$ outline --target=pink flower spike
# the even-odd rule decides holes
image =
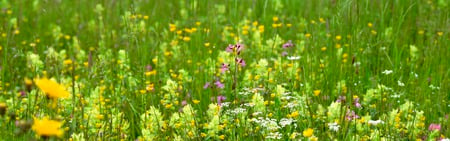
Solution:
[[[223,89],[224,88],[224,84],[222,84],[219,80],[214,83],[218,88]]]
[[[430,124],[428,129],[431,131],[437,130],[440,131],[441,127],[441,125],[440,124],[436,124],[432,123],[433,124]]]

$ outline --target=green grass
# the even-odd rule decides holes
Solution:
[[[0,117],[0,136],[7,140],[137,140],[278,140],[269,138],[278,133],[281,140],[426,140],[450,137],[450,102],[450,69],[449,2],[445,0],[344,0],[318,1],[284,0],[275,1],[263,0],[219,0],[215,1],[197,0],[168,1],[164,0],[137,1],[113,0],[92,1],[88,0],[68,1],[49,0],[45,1],[1,0],[0,5],[0,74],[0,115],[5,108],[5,114]],[[70,94],[69,98],[50,99],[34,84],[25,84],[25,79],[33,80],[44,77],[51,78],[65,87]],[[45,117],[62,122],[63,137],[38,137],[37,132],[24,125],[33,125],[33,118],[40,119]],[[240,54],[225,52],[227,45],[241,43],[244,47]],[[439,124],[442,129],[433,132],[427,128],[432,124]],[[217,96],[226,96],[225,105],[218,106]],[[235,62],[236,57],[244,59],[247,65],[241,66]],[[222,63],[229,64],[229,70],[224,73],[220,71]],[[369,121],[381,119],[384,123],[377,125],[369,125]],[[329,128],[330,123],[337,123],[339,130],[335,132]],[[349,120],[345,118],[353,111],[359,117]],[[290,40],[295,45],[287,49],[281,47]],[[311,137],[302,132],[309,128],[314,129]],[[218,88],[214,83],[219,80],[224,84],[224,89]],[[294,120],[290,125],[282,126],[282,120]],[[362,109],[355,106],[359,99]],[[206,83],[211,84],[207,89],[203,88]],[[299,55],[299,59],[287,59]],[[341,97],[346,101],[336,102]],[[319,89],[321,94],[313,93]],[[231,114],[240,110],[239,114]]]

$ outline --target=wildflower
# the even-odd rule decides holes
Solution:
[[[405,84],[399,80],[398,81],[398,86],[402,87],[406,85]]]
[[[37,119],[35,117],[34,122],[34,123],[31,129],[35,131],[37,135],[45,137],[55,136],[62,137],[63,133],[63,129],[61,129],[62,124],[63,123],[58,121],[52,120],[47,119],[49,118]]]
[[[198,100],[192,100],[194,104],[197,104],[201,102]]]
[[[303,136],[306,137],[311,137],[313,134],[314,130],[310,128],[307,129],[303,131]]]
[[[230,53],[234,52],[238,53],[236,54],[239,55],[244,46],[241,44],[238,43],[234,45],[230,44],[226,47],[226,52],[230,52]]]
[[[283,128],[284,127],[288,125],[290,125],[294,122],[295,122],[297,121],[290,118],[283,118],[280,120],[280,124]]]
[[[276,22],[280,19],[276,16],[275,16],[272,18],[273,22]]]
[[[353,102],[355,107],[360,108],[362,107],[360,103],[359,102],[359,98],[357,96],[355,97]]]
[[[4,102],[0,103],[0,116],[2,116],[6,113],[7,107],[6,103],[2,103]]]
[[[221,89],[224,88],[224,84],[222,84],[219,80],[214,83],[217,87]]]
[[[235,45],[229,44],[226,48],[226,52],[231,52],[229,53],[233,52],[234,46]]]
[[[381,120],[369,120],[368,123],[370,125],[374,125],[375,126],[379,124],[383,124],[384,122]]]
[[[315,96],[319,96],[321,92],[321,90],[314,90],[313,92]]]
[[[293,132],[290,136],[289,138],[291,139],[295,139],[298,133],[297,132]]]
[[[225,139],[225,135],[221,135],[220,134],[219,139],[224,140]]]
[[[286,56],[288,53],[285,51],[283,51],[282,54],[282,56]]]
[[[311,37],[311,34],[310,33],[306,33],[305,36],[307,38]]]
[[[431,131],[438,130],[438,132],[441,128],[441,125],[440,124],[436,124],[432,123],[433,124],[430,124],[428,129]]]
[[[223,63],[222,64],[220,69],[221,73],[223,73],[228,70],[229,70],[229,66],[231,65]]]
[[[339,97],[336,101],[336,102],[341,103],[345,103],[346,99],[346,97],[344,96],[339,96]]]
[[[69,92],[67,92],[63,86],[59,84],[54,81],[50,80],[46,78],[41,78],[43,79],[38,79],[35,81],[37,86],[50,98],[54,98],[54,99],[58,98],[62,98],[67,97],[69,96]]]
[[[354,119],[356,119],[360,117],[354,113],[356,112],[352,111],[348,111],[346,115],[346,119],[350,121]]]
[[[388,75],[394,72],[391,70],[386,70],[382,72],[383,74]]]
[[[298,60],[302,57],[298,56],[288,56],[287,59],[290,60]]]
[[[334,122],[332,123],[328,123],[328,128],[333,131],[337,132],[339,130],[340,126],[339,127],[338,123]]]
[[[208,82],[204,84],[206,85],[203,86],[204,89],[207,89],[210,85],[210,83]]]
[[[245,61],[241,58],[236,58],[235,61],[240,65],[243,67],[246,65]]]
[[[291,113],[290,116],[290,117],[295,118],[299,116],[299,112],[297,111],[295,111]]]
[[[282,45],[282,48],[286,49],[287,48],[295,46],[294,45],[290,39],[289,41]]]
[[[226,100],[226,97],[224,96],[220,95],[218,96],[217,97],[217,101],[218,105],[221,105],[224,100]]]

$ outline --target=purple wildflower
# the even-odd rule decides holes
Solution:
[[[428,129],[431,131],[437,130],[440,131],[441,127],[441,125],[440,124],[436,124],[432,123],[433,124],[430,124]]]
[[[285,49],[291,47],[295,46],[294,45],[291,40],[290,40],[281,46]]]
[[[207,89],[210,85],[209,81],[208,83],[207,81],[206,84],[202,87],[205,89]]]
[[[245,61],[241,58],[237,58],[235,59],[237,63],[239,63],[243,68],[246,64]]]
[[[225,51],[226,49],[226,52],[230,52],[231,53],[235,51],[236,51],[237,55],[239,55],[244,46],[242,44],[238,43],[235,45],[230,44],[226,47]]]
[[[222,84],[218,79],[214,84],[219,88],[221,89],[224,88],[224,84]]]
[[[228,52],[232,53],[234,48],[234,45],[230,44],[226,47],[226,52]]]
[[[352,111],[347,111],[346,118],[347,120],[351,121],[351,120],[359,118],[359,116],[354,113],[356,112]]]
[[[336,101],[336,102],[341,103],[345,103],[346,99],[346,97],[344,96],[339,96],[339,97]]]
[[[355,98],[353,102],[355,106],[355,107],[360,108],[362,107],[360,103],[359,102],[359,98]]]
[[[182,106],[185,106],[187,103],[187,101],[185,100],[182,101]]]
[[[235,46],[237,54],[239,55],[244,46],[242,44],[238,43],[235,45]]]
[[[288,55],[288,52],[284,51],[283,51],[281,55],[284,56]]]
[[[22,97],[26,97],[27,93],[24,91],[20,91],[20,94]]]
[[[220,95],[216,97],[218,98],[217,99],[218,105],[221,105],[224,100],[226,100],[226,97],[224,96]]]
[[[228,70],[229,70],[229,66],[231,65],[223,63],[222,64],[220,69],[221,73],[223,73]]]

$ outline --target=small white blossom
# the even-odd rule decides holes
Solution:
[[[298,56],[288,56],[287,59],[290,60],[298,60],[302,57]]]
[[[335,122],[331,123],[328,123],[328,126],[330,130],[337,132],[339,130],[340,126]]]
[[[376,125],[380,124],[384,124],[384,121],[380,120],[370,120],[369,119],[368,124],[376,126]]]
[[[290,125],[294,122],[296,122],[296,120],[294,120],[291,118],[282,118],[280,121],[281,128],[282,127],[286,127],[284,126]],[[295,127],[295,124],[294,125]]]
[[[405,84],[399,80],[398,81],[398,86],[402,86],[401,87],[405,86]]]
[[[282,138],[282,134],[278,132],[272,133],[271,131],[266,137],[266,139],[281,139]]]
[[[388,75],[394,72],[391,70],[386,70],[382,72],[383,74]]]

